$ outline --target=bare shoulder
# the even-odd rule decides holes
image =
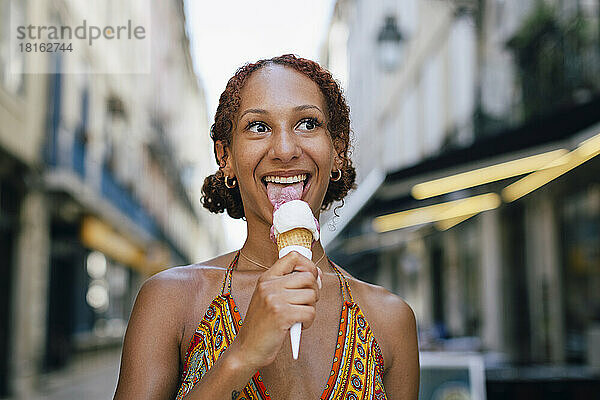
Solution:
[[[348,280],[350,284],[353,296],[364,312],[368,312],[375,319],[385,323],[382,325],[390,325],[390,322],[395,322],[400,324],[407,323],[412,324],[415,319],[414,314],[410,306],[400,297],[381,286],[365,282],[354,277],[346,271],[340,268],[341,271]]]
[[[416,351],[417,344],[416,335],[416,321],[414,313],[410,306],[399,296],[382,287],[359,280],[351,276],[347,271],[343,271],[350,284],[354,300],[358,304],[365,315],[384,354],[386,369],[391,366],[399,353],[410,351],[411,353]]]
[[[226,254],[206,261],[204,262],[190,265],[173,267],[162,271],[148,278],[143,284],[138,296],[150,301],[159,301],[162,307],[171,305],[172,306],[191,304],[192,297],[199,296],[214,297],[214,293],[215,289],[222,280],[226,269],[227,261],[231,259],[231,254]]]
[[[145,398],[171,398],[177,387],[180,362],[180,348],[185,328],[185,316],[190,307],[194,307],[195,302],[211,295],[215,281],[222,279],[225,270],[220,263],[226,259],[227,255],[199,264],[170,268],[154,275],[146,280],[139,291],[129,321],[124,340],[120,372],[115,399]]]
[[[183,328],[182,319],[186,312],[189,305],[215,295],[214,291],[217,290],[217,282],[221,282],[226,269],[222,265],[228,254],[197,264],[173,267],[162,271],[145,280],[138,294],[132,317],[144,318],[148,313],[156,316],[161,315],[167,317],[171,323],[167,326],[177,329],[177,336],[181,339]]]
[[[377,329],[383,333],[398,334],[398,329],[404,330],[407,328],[411,328],[415,321],[414,313],[410,306],[399,296],[380,286],[371,284],[352,277],[351,284],[356,300],[360,305],[364,312],[369,314],[372,320],[372,324],[375,325],[374,330]]]
[[[187,286],[201,284],[203,283],[208,284],[213,282],[206,282],[207,280],[211,281],[221,279],[226,269],[223,265],[223,260],[229,255],[223,255],[204,262],[189,265],[172,267],[158,273],[149,278],[144,282],[144,286],[148,285],[153,288],[157,288],[170,289],[175,287],[184,288]]]

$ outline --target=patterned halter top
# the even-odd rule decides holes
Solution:
[[[383,384],[384,360],[380,349],[364,315],[357,304],[353,302],[349,284],[333,263],[329,261],[339,280],[344,303],[341,310],[338,337],[330,374],[324,385],[320,400],[330,400],[387,399]],[[182,399],[204,375],[234,340],[243,322],[231,293],[231,282],[233,270],[239,258],[239,251],[227,269],[220,294],[212,301],[194,334],[186,354],[179,388],[176,399]],[[258,370],[237,398],[239,400],[270,400],[271,396]]]

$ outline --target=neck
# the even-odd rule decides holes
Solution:
[[[247,226],[248,234],[245,242],[242,248],[244,255],[258,263],[266,266],[270,266],[279,258],[277,245],[270,239],[270,227],[263,224],[254,224],[248,220]],[[312,245],[312,259],[314,263],[323,256],[324,250],[319,240]],[[257,269],[252,264],[244,260],[240,259],[243,263],[243,267],[250,269]],[[323,269],[325,264],[321,261],[319,266]]]

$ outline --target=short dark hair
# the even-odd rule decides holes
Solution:
[[[342,200],[355,185],[356,173],[350,158],[350,126],[349,109],[339,85],[333,78],[331,73],[314,61],[298,57],[292,54],[286,54],[281,56],[246,64],[238,69],[233,77],[229,79],[225,89],[221,95],[215,116],[215,120],[209,131],[213,142],[220,141],[226,146],[231,145],[234,117],[239,110],[240,100],[240,92],[250,75],[257,70],[265,66],[275,64],[289,67],[305,75],[318,85],[326,100],[328,117],[327,128],[330,134],[336,150],[342,162],[341,170],[342,174],[339,181],[329,181],[329,185],[323,201],[321,209],[325,210],[335,201]],[[231,217],[238,219],[245,217],[239,186],[229,189],[225,186],[223,172],[220,167],[216,173],[206,177],[202,189],[202,196],[201,201],[204,207],[215,213],[220,213],[226,210]],[[224,165],[226,154],[220,161],[217,155],[215,147],[215,159],[220,166]]]

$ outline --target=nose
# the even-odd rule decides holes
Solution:
[[[302,150],[298,142],[298,138],[296,134],[288,129],[279,129],[273,136],[270,152],[272,157],[284,163],[291,162],[294,158],[298,158],[301,154]]]

